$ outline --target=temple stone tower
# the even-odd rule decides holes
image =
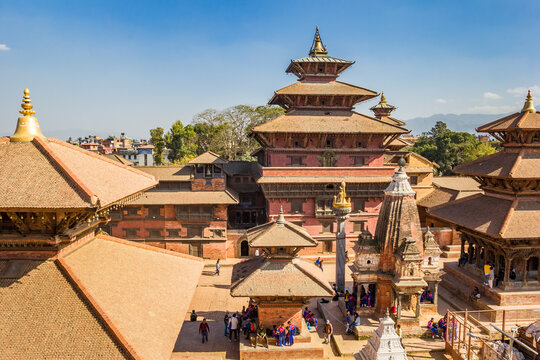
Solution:
[[[346,186],[345,182],[341,182],[340,191],[338,195],[334,196],[333,205],[334,215],[338,224],[336,235],[336,288],[338,292],[344,292],[345,288],[345,272],[346,238],[345,223],[348,218],[351,211],[351,199],[346,197],[345,186]]]
[[[394,322],[387,313],[385,317],[380,320],[380,324],[378,329],[374,331],[374,335],[373,336],[359,353],[359,358],[363,360],[404,360],[408,358],[406,352],[401,344],[400,338],[397,334],[394,328]]]

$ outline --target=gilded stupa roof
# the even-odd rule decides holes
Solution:
[[[0,138],[0,176],[2,180],[0,187],[0,209],[28,209],[32,208],[55,209],[61,208],[74,209],[104,207],[130,198],[156,185],[156,181],[153,176],[104,157],[56,139],[47,139],[42,135],[36,118],[32,116],[34,112],[29,106],[29,93],[26,88],[23,103],[23,118],[19,118],[17,130],[11,138]]]

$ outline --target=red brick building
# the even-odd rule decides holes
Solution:
[[[396,138],[410,131],[402,127],[404,123],[389,116],[395,108],[382,99],[380,103],[372,108],[376,117],[364,115],[353,110],[356,104],[379,96],[377,92],[336,80],[340,74],[355,62],[329,56],[317,30],[308,57],[292,60],[286,71],[298,77],[298,82],[277,91],[268,103],[281,106],[287,111],[284,115],[254,128],[252,134],[262,147],[257,154],[262,176],[258,179],[267,201],[267,211],[270,219],[278,215],[279,209],[283,207],[287,221],[300,225],[317,240],[319,245],[306,251],[313,252],[333,252],[335,238],[332,199],[336,193],[338,184],[345,180],[353,203],[353,209],[346,230],[350,239],[356,239],[365,228],[375,229],[384,191],[391,180],[394,168],[383,164],[383,153]],[[347,245],[352,248],[352,241]]]
[[[215,259],[227,257],[227,222],[228,218],[227,207],[239,203],[238,194],[227,186],[227,177],[223,168],[228,162],[210,151],[190,161],[188,166],[162,166],[137,168],[155,176],[159,181],[159,185],[134,201],[124,208],[111,213],[109,228],[113,235],[163,248],[170,249],[195,256]]]

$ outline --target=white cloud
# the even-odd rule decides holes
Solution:
[[[502,98],[501,97],[501,96],[495,93],[491,92],[484,92],[483,94],[483,98],[493,100]]]
[[[9,46],[8,48],[7,45],[3,44],[0,44],[0,51],[8,51],[10,50]]]
[[[531,85],[533,86],[525,87],[519,87],[507,89],[507,93],[511,94],[516,97],[524,98],[526,95],[528,90],[530,89],[532,94],[534,98],[536,98],[540,97],[540,85]]]
[[[435,100],[437,103],[444,104],[448,102],[447,100],[442,98],[439,98]]]
[[[488,114],[493,115],[498,114],[502,114],[516,111],[516,107],[511,105],[503,105],[497,106],[487,105],[484,105],[480,106],[475,106],[468,109],[467,109],[466,113],[477,114]]]

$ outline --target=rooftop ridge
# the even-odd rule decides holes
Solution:
[[[91,204],[95,206],[99,204],[99,199],[69,168],[50,148],[40,137],[36,136],[32,141],[38,149],[54,163],[63,173],[66,176],[73,182],[80,192],[84,195],[83,199]]]

